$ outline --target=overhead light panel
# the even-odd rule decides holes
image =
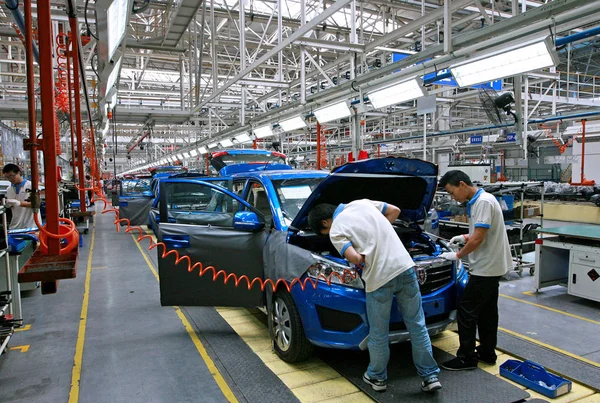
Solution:
[[[267,126],[258,127],[252,130],[258,140],[259,139],[267,137],[275,135],[274,134],[271,126],[267,124]]]
[[[236,136],[235,137],[235,138],[238,142],[242,144],[245,143],[250,142],[252,141],[248,133],[242,133]]]
[[[284,120],[279,122],[279,124],[284,131],[290,131],[302,128],[307,126],[304,120],[299,116],[297,116],[290,119]]]
[[[208,151],[206,147],[203,146],[198,148],[198,152],[202,155],[207,153]]]
[[[191,156],[188,152],[184,152],[183,155],[183,156],[185,159],[189,159]]]
[[[323,123],[341,119],[351,116],[351,111],[345,100],[337,103],[321,108],[314,110],[314,114],[319,122],[319,123]]]
[[[103,60],[108,61],[112,59],[117,49],[121,44],[124,38],[126,31],[128,18],[130,13],[129,0],[96,0],[95,5],[98,35],[100,40],[98,41],[99,55]]]
[[[549,37],[544,40],[518,48],[482,58],[478,60],[466,62],[455,66],[451,66],[450,70],[454,78],[460,87],[466,87],[474,85],[545,68],[554,66],[558,64],[558,60],[554,50],[551,39]]]
[[[218,145],[219,144],[215,142],[213,143],[208,144],[207,148],[208,147],[209,149],[213,148],[216,148]]]
[[[176,157],[179,161],[180,160],[183,158],[183,155],[181,154],[177,154]]]
[[[194,149],[189,152],[191,157],[196,157],[198,155],[198,151],[195,149]]]
[[[413,100],[426,95],[424,90],[416,78],[411,80],[406,81],[371,92],[367,94],[370,101],[374,108],[380,108]]]
[[[230,147],[234,144],[233,143],[230,139],[222,139],[219,144],[223,147],[225,148]]]

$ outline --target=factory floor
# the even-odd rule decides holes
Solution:
[[[57,294],[41,295],[39,289],[23,293],[24,326],[11,339],[7,353],[0,356],[0,402],[257,402],[367,402],[375,399],[385,401],[385,393],[371,397],[329,364],[347,353],[332,350],[300,364],[293,365],[281,361],[271,349],[264,314],[256,309],[195,307],[160,307],[156,250],[148,251],[148,241],[137,242],[133,235],[115,231],[112,214],[102,215],[97,202],[98,213],[80,251],[77,279],[60,281]],[[550,399],[528,389],[527,401],[600,402],[600,383],[586,382],[586,367],[600,371],[600,304],[567,295],[565,287],[554,287],[534,294],[533,278],[525,271],[521,278],[516,272],[509,274],[500,284],[500,333],[516,351],[502,350],[499,342],[497,365],[480,364],[480,368],[503,382],[511,382],[499,376],[499,365],[511,358],[526,359],[522,342],[530,349],[553,354],[558,365],[566,360],[575,365],[575,372],[583,373],[583,383],[574,382],[571,392],[556,399]],[[444,388],[432,400],[441,402],[487,401],[486,396],[470,396],[470,372],[462,372],[454,377],[464,383],[464,399],[444,398]],[[453,355],[458,347],[458,335],[450,330],[432,338],[434,346]],[[418,400],[429,401],[433,398],[419,391],[415,395]],[[418,379],[415,375],[415,387],[418,391]],[[558,372],[567,378],[571,374]]]

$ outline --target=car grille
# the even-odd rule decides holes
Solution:
[[[453,278],[453,263],[443,259],[433,259],[431,260],[420,261],[416,262],[417,266],[426,268],[427,275],[426,282],[420,286],[421,295],[427,295],[436,291],[442,288],[451,282]]]

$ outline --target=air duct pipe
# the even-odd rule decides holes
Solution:
[[[25,25],[23,14],[19,10],[19,5],[18,0],[5,0],[5,5],[11,12],[16,25],[24,36],[27,35],[27,31]],[[39,53],[37,45],[33,41],[33,51],[34,57],[39,66]]]

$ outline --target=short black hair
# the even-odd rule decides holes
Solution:
[[[323,203],[316,206],[312,209],[308,215],[308,222],[311,228],[315,233],[320,234],[323,229],[322,221],[332,218],[335,211],[337,207],[331,204]]]
[[[19,166],[15,164],[9,163],[4,166],[2,171],[4,174],[9,173],[14,173],[16,174],[21,172],[21,170]]]
[[[461,181],[465,183],[465,184],[469,186],[474,186],[470,178],[467,174],[462,171],[458,170],[450,170],[444,174],[440,180],[438,185],[443,188],[447,185],[455,186],[459,186]]]

